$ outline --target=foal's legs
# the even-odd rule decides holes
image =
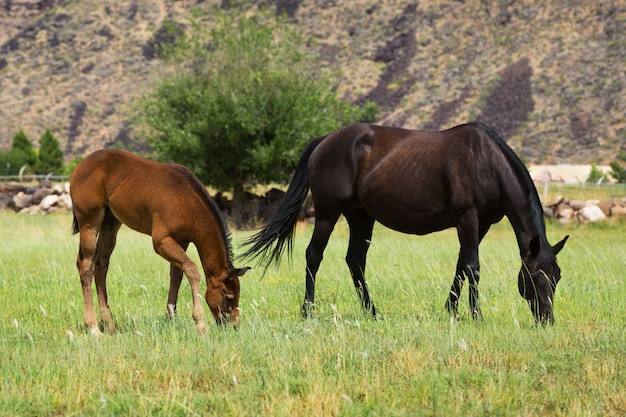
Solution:
[[[167,314],[169,319],[173,319],[176,316],[177,302],[179,291],[183,276],[183,270],[171,263],[170,268],[170,283],[168,295],[167,308]],[[182,245],[183,250],[187,250],[188,245]]]
[[[316,211],[316,217],[314,229],[311,240],[306,250],[306,290],[302,309],[302,313],[305,318],[310,318],[313,316],[315,293],[315,283],[316,275],[323,257],[323,253],[326,247],[331,234],[339,217],[339,213],[333,214],[323,214]]]
[[[95,256],[95,267],[94,275],[99,305],[100,317],[106,328],[109,333],[116,333],[115,325],[108,304],[108,298],[106,286],[106,281],[110,258],[112,252],[115,246],[117,233],[122,223],[107,209],[99,234]]]
[[[77,261],[77,266],[81,282],[83,295],[85,316],[85,323],[92,334],[97,335],[101,334],[97,321],[94,308],[92,292],[91,287],[94,275],[94,259],[96,254],[98,230],[94,227],[81,227],[79,239],[80,240]]]
[[[478,285],[480,277],[480,271],[478,247],[482,239],[488,230],[490,225],[480,226],[475,213],[471,210],[461,218],[457,227],[457,231],[460,244],[460,251],[456,269],[455,277],[446,303],[446,307],[452,316],[458,317],[458,301],[463,284],[466,276],[470,284],[469,291],[469,300],[471,313],[474,319],[478,321],[482,319],[482,314],[480,310],[479,301]]]
[[[178,283],[179,288],[178,272],[177,269],[183,272],[187,277],[190,283],[192,294],[192,301],[193,305],[192,316],[196,324],[197,329],[201,334],[206,332],[204,312],[202,305],[203,296],[200,292],[200,287],[201,273],[197,266],[188,256],[184,248],[180,245],[169,235],[163,235],[166,237],[160,237],[157,233],[153,235],[153,244],[155,252],[170,262],[172,266],[171,273],[174,271],[174,284]],[[173,291],[172,282],[172,274],[170,277],[170,296]],[[168,302],[171,301],[168,295]]]
[[[348,211],[344,213],[350,228],[350,237],[346,260],[358,295],[361,300],[362,306],[376,318],[376,312],[375,307],[371,301],[364,275],[366,264],[366,258],[371,240],[374,220],[366,211],[357,209]]]

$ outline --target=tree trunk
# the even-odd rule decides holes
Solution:
[[[243,183],[237,183],[233,190],[233,198],[231,206],[231,220],[235,228],[242,230],[249,229],[256,226],[257,221],[256,218],[256,213],[258,209],[255,204],[256,200],[252,199],[250,195],[245,191]]]

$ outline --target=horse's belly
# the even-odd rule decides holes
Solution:
[[[442,230],[455,226],[454,222],[449,214],[445,212],[428,211],[428,212],[421,211],[417,208],[410,210],[387,207],[387,210],[373,207],[368,209],[366,206],[366,209],[378,222],[391,229],[404,233],[410,234],[423,235]]]

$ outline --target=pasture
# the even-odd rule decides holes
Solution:
[[[344,261],[348,229],[343,219],[336,225],[317,278],[317,318],[306,321],[299,316],[304,290],[304,250],[313,228],[298,227],[292,261],[264,274],[256,267],[242,278],[241,325],[237,331],[210,324],[206,335],[198,335],[191,317],[191,294],[186,279],[181,287],[177,319],[170,323],[165,316],[168,282],[168,263],[153,252],[150,238],[122,227],[108,273],[109,300],[119,333],[98,338],[91,336],[83,322],[83,300],[75,263],[79,239],[71,233],[71,215],[64,212],[42,217],[0,212],[0,416],[106,415],[145,416],[367,416],[597,416],[626,415],[626,224],[613,222],[584,225],[547,224],[548,239],[554,244],[568,233],[571,237],[558,258],[563,277],[555,295],[555,326],[536,328],[528,306],[518,294],[517,283],[520,260],[512,229],[506,219],[491,229],[481,246],[481,305],[485,321],[478,325],[470,318],[466,287],[459,304],[460,320],[451,321],[444,308],[459,249],[454,229],[420,237],[398,234],[376,225],[366,273],[374,302],[383,318],[375,322],[361,308]],[[250,233],[234,232],[235,254],[242,252],[236,245]],[[188,251],[197,260],[195,247]]]

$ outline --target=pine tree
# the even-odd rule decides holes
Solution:
[[[31,141],[23,130],[21,128],[13,137],[12,145],[7,154],[7,159],[9,167],[10,175],[14,175],[18,173],[22,166],[34,167],[37,161],[37,155]]]
[[[60,174],[63,169],[63,153],[60,147],[59,142],[49,129],[46,129],[40,138],[39,142],[40,144],[38,160],[36,166],[36,171],[42,174],[53,173]]]

